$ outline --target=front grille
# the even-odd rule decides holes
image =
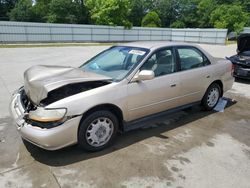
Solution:
[[[34,110],[36,107],[35,106],[29,99],[25,92],[25,90],[22,90],[20,94],[21,96],[21,102],[24,108],[25,108],[25,112],[29,112],[30,110]]]

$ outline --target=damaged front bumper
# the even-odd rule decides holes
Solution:
[[[42,128],[29,124],[24,118],[26,114],[25,111],[25,107],[22,101],[21,95],[22,89],[19,89],[18,91],[13,94],[10,105],[10,112],[16,124],[17,128],[17,129],[20,133],[23,139],[24,139],[38,146],[47,150],[56,150],[77,143],[77,137],[78,127],[82,116],[78,116],[67,120],[62,124],[56,127],[51,128],[47,129],[46,128]]]

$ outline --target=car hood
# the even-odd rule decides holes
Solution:
[[[86,72],[78,68],[69,67],[65,66],[55,66],[41,65],[37,65],[39,66],[34,66],[25,71],[24,76],[24,89],[26,93],[26,94],[33,103],[37,105],[39,104],[41,100],[45,99],[50,91],[57,89],[69,84],[77,83],[81,83],[95,81],[109,80],[112,78],[101,75],[90,72]]]
[[[250,51],[250,34],[243,34],[239,36],[237,40],[237,50],[238,54],[239,54],[245,51]]]

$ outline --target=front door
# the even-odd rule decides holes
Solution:
[[[150,70],[154,71],[155,75],[155,79],[128,83],[128,107],[129,121],[143,117],[149,115],[162,111],[175,107],[179,105],[178,97],[179,93],[180,82],[176,66],[176,64],[173,48],[168,48],[166,49],[162,49],[154,53],[142,66],[139,70]]]

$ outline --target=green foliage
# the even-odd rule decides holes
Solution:
[[[77,23],[76,10],[76,6],[74,2],[70,0],[52,0],[49,7],[49,13],[47,16],[47,21],[51,23]]]
[[[18,3],[16,3],[15,7],[11,10],[10,15],[9,13],[10,20],[17,21],[32,21],[33,17],[32,6],[32,0],[19,0]]]
[[[140,26],[141,24],[142,18],[143,18],[145,14],[144,5],[144,0],[132,0],[131,3],[131,14],[129,16],[129,20],[134,23],[132,24],[135,26]]]
[[[210,20],[211,14],[216,7],[216,0],[201,0],[198,5],[197,9],[197,13],[199,16],[198,23],[199,27],[209,28],[214,26],[210,23]]]
[[[89,18],[88,17],[88,11],[84,3],[84,0],[74,0],[74,1],[76,5],[76,9],[77,23],[82,24],[88,23]]]
[[[17,0],[0,0],[0,20],[8,20],[9,18],[10,17],[8,15],[10,11],[14,8],[16,3],[17,3]]]
[[[34,15],[34,20],[37,22],[47,22],[47,16],[49,8],[49,7],[51,0],[37,0],[33,7],[32,6],[32,10]]]
[[[221,5],[218,7],[212,12],[210,21],[213,26],[217,28],[226,28],[230,31],[228,32],[234,31],[238,33],[242,31],[244,26],[246,25],[249,19],[249,15],[243,10],[242,6],[238,5]]]
[[[172,28],[185,28],[185,23],[182,21],[178,20],[174,22],[169,26]]]
[[[86,0],[85,2],[87,7],[90,11],[91,19],[95,24],[102,25],[111,25],[113,26],[122,25],[128,28],[132,27],[132,23],[129,21],[128,17],[131,11],[130,6],[131,5],[129,0]]]
[[[128,28],[135,26],[159,27],[188,28],[208,28],[212,27],[221,28],[227,28],[231,31],[240,32],[244,26],[250,26],[250,0],[177,0],[179,1],[171,0],[0,0],[0,20],[26,21],[41,22],[64,23],[96,24],[101,25],[111,25],[115,26],[122,25]]]
[[[141,26],[144,27],[160,27],[161,25],[161,19],[160,19],[158,14],[154,11],[150,11],[152,12],[148,12],[142,20]]]
[[[153,9],[153,1],[149,0],[130,0],[131,4],[131,9],[129,17],[130,22],[133,23],[133,26],[141,26],[141,22],[143,18],[147,13],[147,11]]]
[[[197,8],[199,0],[180,0],[176,1],[172,0],[157,0],[156,2],[157,12],[159,12],[160,17],[162,21],[163,26],[168,27],[178,27],[184,26],[192,28],[193,27],[197,27],[199,18],[197,15]]]
[[[156,0],[154,5],[154,9],[153,10],[157,12],[159,14],[159,18],[160,16],[162,22],[161,25],[165,27],[169,26],[171,23],[175,21],[176,14],[175,9],[176,11],[176,6],[178,2],[171,0]]]
[[[193,28],[197,27],[198,23],[199,17],[197,14],[197,10],[198,2],[200,1],[196,0],[181,0],[180,3],[178,13],[179,11],[179,18],[184,24],[185,22],[185,26],[189,28]]]

